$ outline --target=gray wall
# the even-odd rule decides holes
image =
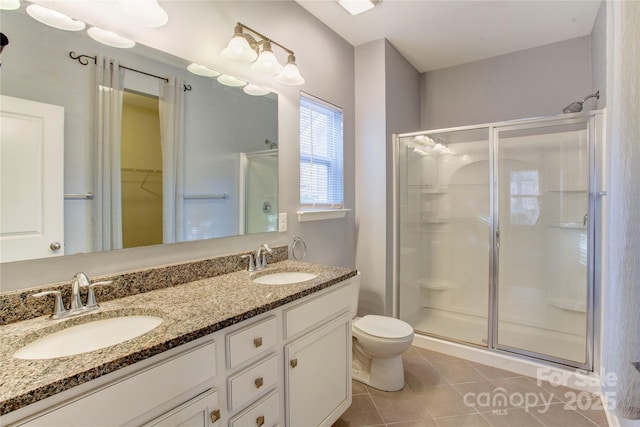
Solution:
[[[356,267],[362,274],[359,313],[392,314],[392,281],[393,239],[392,216],[393,210],[392,165],[392,133],[419,130],[419,73],[387,40],[378,40],[357,47],[355,60],[356,66],[356,176],[357,238]]]
[[[425,73],[421,77],[421,127],[426,130],[477,124],[523,118],[561,114],[562,109],[573,101],[581,99],[591,92],[591,36],[578,38]],[[592,99],[585,104],[585,111],[594,108]]]
[[[600,91],[600,96],[598,100],[589,100],[595,104],[589,104],[594,109],[601,109],[606,107],[607,94],[606,81],[607,64],[606,59],[606,28],[607,16],[606,2],[603,1],[598,11],[591,35],[591,64],[592,86],[591,92]]]
[[[0,285],[2,290],[31,287],[54,282],[69,280],[76,271],[83,271],[92,276],[196,259],[253,249],[261,242],[273,244],[290,244],[296,234],[306,240],[308,248],[308,261],[351,267],[355,266],[355,223],[353,211],[345,219],[298,223],[295,214],[299,206],[299,127],[299,95],[302,90],[344,108],[345,205],[349,208],[355,207],[354,82],[354,48],[295,3],[274,1],[216,2],[182,1],[164,3],[170,17],[170,24],[161,31],[146,31],[137,39],[142,43],[192,61],[196,61],[272,89],[279,94],[278,113],[279,160],[280,164],[279,181],[280,210],[289,214],[288,232],[252,235],[90,254],[73,255],[60,258],[2,264],[0,271]],[[243,22],[295,51],[297,62],[306,80],[305,85],[292,87],[276,84],[271,77],[262,77],[252,73],[247,65],[228,63],[219,58],[219,53],[232,35],[236,21]]]

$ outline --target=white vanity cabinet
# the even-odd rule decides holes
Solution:
[[[351,404],[351,316],[349,310],[352,283],[350,279],[337,284],[184,345],[76,387],[22,409],[10,419],[3,416],[1,424],[8,426],[111,426],[216,427],[331,426]]]

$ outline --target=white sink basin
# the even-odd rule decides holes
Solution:
[[[253,283],[268,285],[280,285],[304,282],[305,281],[311,280],[317,277],[317,275],[312,273],[302,272],[276,272],[270,274],[264,275],[253,279]]]
[[[48,359],[79,354],[111,346],[139,336],[155,328],[162,322],[161,318],[153,316],[124,316],[98,320],[67,328],[45,336],[27,345],[16,352],[13,356],[20,359]]]

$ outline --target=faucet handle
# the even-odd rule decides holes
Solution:
[[[94,288],[97,286],[109,285],[113,283],[112,281],[100,281],[102,282],[97,282],[89,284],[82,285],[83,287],[87,287],[88,289],[87,301],[85,305],[85,310],[94,310],[100,307],[99,306],[96,301]]]
[[[64,306],[62,299],[62,294],[60,290],[52,290],[50,291],[45,291],[33,294],[32,293],[32,297],[39,298],[49,295],[54,295],[55,297],[53,314],[49,317],[52,319],[57,319],[65,317],[68,313]]]
[[[262,256],[262,260],[261,264],[263,269],[268,267],[266,253],[263,253]]]
[[[249,266],[247,271],[249,272],[253,272],[256,271],[256,266],[254,261],[253,254],[246,254],[241,256],[241,259],[245,259],[248,258],[249,260]]]

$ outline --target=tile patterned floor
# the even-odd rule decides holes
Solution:
[[[587,393],[548,383],[538,384],[536,379],[412,346],[404,355],[405,385],[403,390],[396,392],[384,392],[353,381],[353,404],[332,427],[388,426],[393,427],[581,427],[608,426],[599,398]]]

